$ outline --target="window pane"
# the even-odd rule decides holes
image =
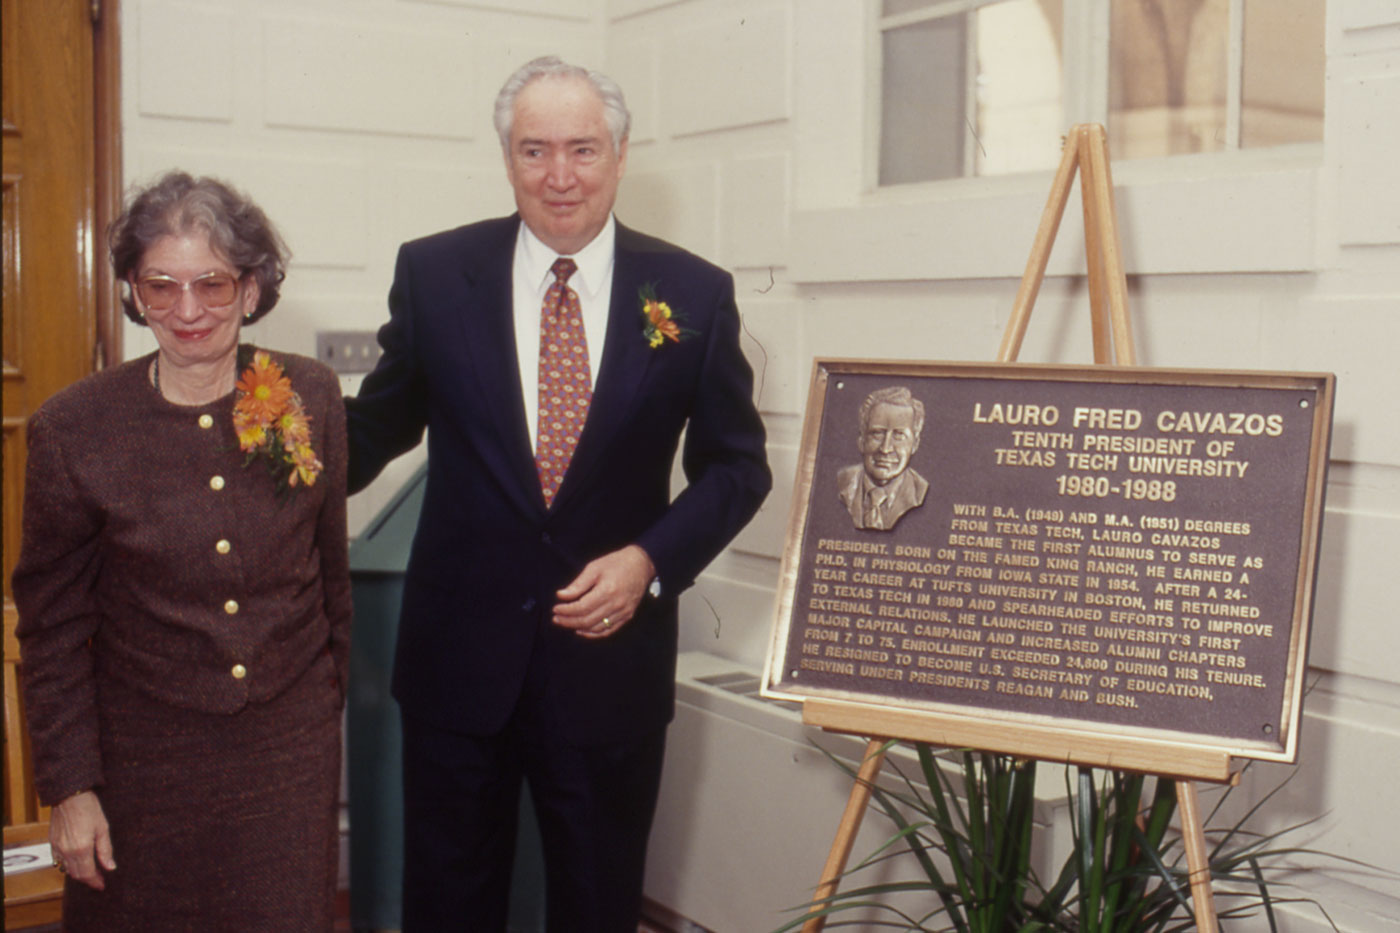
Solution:
[[[1110,11],[1110,77],[1109,136],[1114,157],[1123,158],[1217,151],[1226,148],[1228,31],[1229,0],[1112,0]]]
[[[1060,139],[1065,130],[1062,89],[1060,4],[1041,0],[1014,0],[982,8],[977,14],[977,104],[976,175],[991,175],[1053,168],[1060,159]]]
[[[965,115],[965,84],[966,16],[958,15],[913,24],[882,33],[883,59],[879,185],[888,185],[961,176]]]
[[[1325,0],[1245,0],[1241,125],[1241,147],[1260,147],[1287,143],[1321,141],[1323,123],[1325,58],[1324,45]]]
[[[1007,0],[966,13],[927,20],[883,32],[882,110],[879,183],[883,185],[1043,169],[1057,164],[1063,123],[1059,4],[1043,0]],[[976,54],[975,97],[968,87],[968,55]]]

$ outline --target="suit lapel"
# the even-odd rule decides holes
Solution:
[[[466,281],[466,299],[459,315],[466,350],[477,385],[463,388],[476,390],[485,401],[486,417],[494,425],[499,442],[499,456],[491,456],[491,447],[481,444],[482,455],[497,471],[503,488],[508,490],[523,511],[543,511],[544,504],[528,435],[515,337],[511,282],[517,223],[508,224],[500,238],[463,258],[463,271]]]
[[[629,247],[632,232],[618,223],[612,287],[605,344],[587,419],[576,451],[554,502],[556,509],[571,496],[573,490],[586,485],[590,474],[601,466],[612,439],[628,419],[649,366],[654,357],[643,334],[639,292],[644,280],[643,256]]]

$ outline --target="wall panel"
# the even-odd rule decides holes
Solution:
[[[715,166],[703,163],[652,168],[640,159],[629,160],[628,176],[619,191],[616,208],[617,217],[624,224],[681,245],[693,252],[712,260],[717,259],[717,238],[718,174]]]
[[[1396,62],[1394,57],[1376,63],[1377,73],[1350,80],[1334,99],[1341,110],[1340,126],[1343,137],[1339,142],[1341,242],[1345,244],[1400,244],[1400,172],[1391,149],[1394,114],[1400,111],[1400,76],[1389,72]]]
[[[790,115],[791,49],[791,22],[785,3],[756,3],[728,11],[721,19],[704,19],[689,23],[683,34],[675,34],[661,73],[662,109],[665,130],[675,136],[787,119]]]
[[[405,5],[428,3],[478,10],[499,11],[513,14],[532,15],[570,19],[589,19],[597,10],[600,0],[493,0],[428,0],[398,0]]]
[[[479,115],[469,112],[466,106],[477,83],[475,42],[436,30],[389,28],[383,24],[327,22],[324,18],[276,17],[263,23],[263,42],[266,118],[269,125],[469,140],[482,130]]]
[[[239,21],[236,11],[230,8],[151,0],[138,6],[139,20],[132,31],[139,40],[139,54],[134,62],[129,59],[124,66],[135,73],[136,81],[123,81],[126,88],[135,88],[142,115],[185,119],[225,121],[232,120],[236,81],[256,77],[236,68],[241,53]]]
[[[478,218],[508,214],[515,210],[502,159],[484,159],[469,166],[400,164],[389,171],[381,181],[389,198],[389,216],[384,230],[376,232],[376,248],[396,250],[398,244],[435,231],[454,228]]]
[[[374,181],[365,163],[355,159],[317,159],[300,157],[290,152],[282,155],[259,155],[251,150],[177,148],[161,145],[127,152],[128,170],[136,179],[149,180],[168,169],[177,167],[196,175],[208,174],[224,179],[248,194],[263,208],[290,246],[295,265],[350,269],[363,269],[368,262],[367,241],[368,223],[366,193]]]
[[[623,89],[632,117],[630,144],[633,149],[656,141],[659,133],[660,61],[664,53],[663,47],[656,42],[654,36],[643,30],[644,39],[609,42],[606,71]]]
[[[723,255],[727,264],[735,268],[785,265],[789,250],[787,205],[790,199],[789,158],[783,153],[771,155],[760,154],[736,158],[724,167],[721,209]]]
[[[1400,398],[1400,366],[1396,366],[1391,343],[1383,336],[1394,332],[1398,320],[1395,300],[1378,296],[1353,296],[1303,297],[1294,309],[1270,314],[1262,337],[1272,364],[1284,368],[1308,368],[1336,372],[1338,380],[1336,399],[1336,428],[1332,451],[1334,460],[1400,465],[1400,433],[1376,417],[1378,404]]]

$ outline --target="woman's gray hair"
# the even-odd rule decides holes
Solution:
[[[130,194],[127,206],[108,230],[110,255],[116,279],[124,281],[137,270],[147,250],[159,239],[202,230],[208,237],[211,250],[239,270],[240,276],[251,275],[259,286],[259,304],[248,317],[249,323],[260,319],[277,304],[289,254],[286,244],[261,209],[249,198],[219,179],[192,176],[176,169]],[[136,323],[145,323],[129,290],[123,294],[122,303],[127,316]]]
[[[630,133],[631,118],[623,93],[619,85],[608,76],[600,72],[564,62],[558,56],[546,56],[529,61],[509,77],[497,95],[494,110],[494,123],[504,152],[509,156],[515,103],[518,95],[527,85],[540,78],[553,77],[582,78],[590,83],[602,99],[605,117],[616,152],[620,150],[623,141]]]

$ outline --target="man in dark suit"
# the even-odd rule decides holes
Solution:
[[[607,77],[548,58],[530,62],[508,80],[497,99],[495,118],[519,212],[406,243],[399,253],[380,363],[348,406],[351,490],[360,489],[429,428],[428,485],[407,575],[393,676],[404,730],[405,848],[404,930],[504,930],[519,789],[528,782],[544,841],[550,931],[636,931],[647,837],[659,786],[665,729],[673,710],[678,596],[751,518],[770,487],[762,424],[752,401],[752,373],[741,353],[732,277],[694,255],[621,226],[611,212],[627,156],[628,113],[620,89]],[[683,430],[686,486],[672,501],[668,480]]]

